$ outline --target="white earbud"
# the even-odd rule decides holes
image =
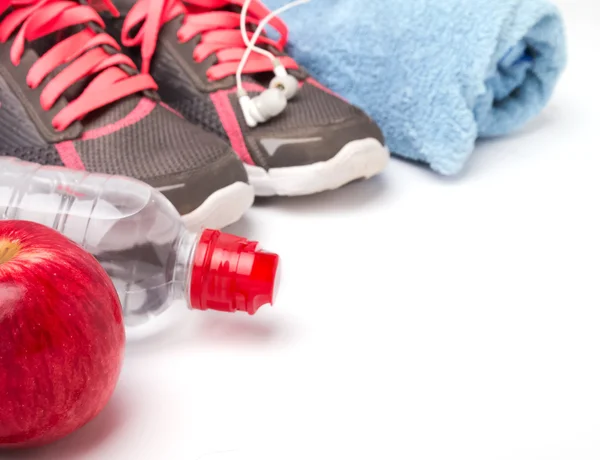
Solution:
[[[238,96],[245,120],[249,127],[254,127],[259,123],[263,123],[272,118],[282,113],[285,109],[287,105],[287,100],[284,93],[278,89],[268,89],[251,99],[247,93],[239,94]]]
[[[298,93],[299,82],[294,76],[290,75],[282,64],[271,52],[256,46],[257,41],[265,27],[273,17],[300,4],[310,2],[310,0],[295,0],[266,16],[259,24],[254,32],[252,40],[248,40],[246,29],[246,18],[249,7],[252,0],[245,0],[240,16],[240,28],[243,39],[247,47],[237,69],[236,76],[238,97],[244,116],[247,125],[252,128],[280,114],[285,110],[288,100],[293,98]],[[261,54],[269,58],[273,64],[275,76],[271,81],[268,89],[259,95],[251,99],[243,87],[242,80],[242,73],[252,51]]]
[[[298,91],[299,83],[297,79],[293,76],[287,73],[286,68],[277,62],[274,69],[275,77],[271,81],[269,87],[272,89],[277,89],[283,92],[287,100],[292,99],[296,95]]]

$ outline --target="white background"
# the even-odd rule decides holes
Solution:
[[[285,270],[278,304],[253,317],[174,310],[150,336],[130,337],[124,371],[113,400],[98,418],[74,435],[50,447],[5,458],[117,460],[296,460],[319,459],[496,460],[599,460],[600,451],[600,5],[594,0],[561,0],[568,27],[570,64],[549,107],[519,134],[479,145],[467,170],[459,178],[443,179],[424,169],[395,160],[380,178],[315,197],[262,201],[232,230],[254,238],[282,255]]]

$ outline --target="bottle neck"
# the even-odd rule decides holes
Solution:
[[[190,289],[194,264],[194,259],[200,236],[201,235],[184,230],[177,242],[176,249],[176,258],[173,276],[174,296],[174,300],[184,300],[189,309],[191,308],[190,295]]]

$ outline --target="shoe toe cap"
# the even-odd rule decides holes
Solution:
[[[267,169],[303,166],[330,160],[349,143],[358,140],[373,138],[384,144],[384,137],[378,126],[369,117],[363,116],[345,122],[332,125],[293,131],[280,135],[263,135],[253,139],[253,143],[261,152]]]
[[[197,209],[214,193],[236,182],[248,183],[247,174],[242,163],[233,151],[229,151],[222,154],[219,159],[206,166],[146,181],[165,195],[182,215],[189,214]]]

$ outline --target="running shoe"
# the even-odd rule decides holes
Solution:
[[[254,193],[243,164],[227,142],[189,122],[160,100],[156,83],[148,73],[140,73],[131,59],[121,52],[119,44],[106,32],[98,10],[107,10],[116,15],[115,7],[107,0],[96,0],[93,7],[84,1],[56,0],[11,0],[0,5],[0,155],[6,155],[46,165],[54,165],[99,173],[123,175],[141,180],[160,190],[175,206],[191,229],[205,226],[220,228],[236,221],[253,203]]]
[[[371,177],[381,172],[388,163],[389,155],[381,130],[364,112],[330,91],[314,79],[285,52],[288,34],[286,25],[258,1],[226,0],[115,0],[120,16],[115,18],[108,10],[104,16],[108,32],[123,45],[123,50],[145,74],[150,74],[158,84],[162,100],[188,120],[228,141],[244,163],[256,195],[305,195],[337,188],[354,180]],[[253,127],[248,122],[239,98],[245,93],[251,98],[262,95],[273,81],[275,64],[269,53],[277,59],[276,64],[297,80],[298,91],[282,112]],[[259,24],[266,21],[279,35],[277,41],[260,30]],[[255,33],[255,49],[246,59],[244,55]]]

